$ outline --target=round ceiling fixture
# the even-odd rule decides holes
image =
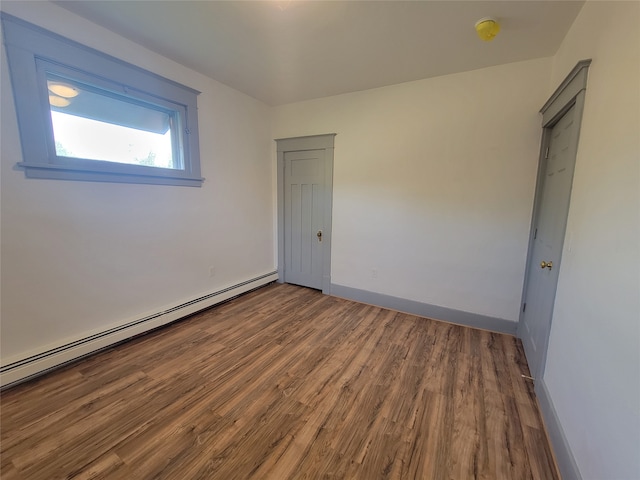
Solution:
[[[65,107],[69,105],[70,105],[70,100],[67,99],[56,95],[51,94],[50,93],[49,98],[50,105],[57,107]]]
[[[477,33],[480,39],[484,41],[489,41],[493,40],[500,30],[500,25],[496,19],[489,17],[484,17],[476,22],[475,27]]]
[[[72,98],[76,97],[79,93],[78,89],[70,85],[64,83],[54,82],[48,81],[48,89],[53,93],[61,97],[68,98]]]

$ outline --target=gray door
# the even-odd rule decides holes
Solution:
[[[572,106],[549,130],[546,154],[546,164],[541,180],[543,182],[539,196],[536,219],[533,225],[533,238],[528,268],[523,307],[521,336],[532,377],[537,378],[542,374],[550,329],[567,219],[579,128],[576,119],[576,107]]]
[[[284,252],[285,256],[284,281],[286,282],[318,289],[323,288],[323,268],[325,224],[325,197],[327,190],[325,184],[326,171],[325,149],[284,152]]]

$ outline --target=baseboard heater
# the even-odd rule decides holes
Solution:
[[[181,304],[170,307],[158,312],[57,346],[51,347],[25,357],[9,361],[0,367],[0,388],[4,389],[42,374],[85,356],[159,327],[206,309],[237,296],[278,280],[278,273],[274,271],[202,296]]]

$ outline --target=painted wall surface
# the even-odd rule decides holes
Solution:
[[[337,132],[335,144],[332,257],[332,283],[517,322],[521,295],[541,132],[539,110],[544,103],[551,59],[539,59],[278,107],[274,111],[274,138]]]
[[[578,60],[593,58],[590,69],[565,243],[557,293],[544,380],[583,478],[588,479],[640,479],[640,4],[636,2],[593,2],[587,1],[554,59],[550,92],[555,89]]]
[[[198,99],[202,175],[206,178],[203,188],[26,179],[14,165],[22,159],[4,48],[2,60],[1,175],[2,293],[2,360],[8,361],[57,344],[137,318],[275,270],[272,187],[270,107],[128,41],[49,2],[5,2],[1,4],[4,11],[203,92]]]

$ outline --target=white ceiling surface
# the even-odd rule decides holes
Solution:
[[[584,1],[481,1],[317,1],[295,0],[235,1],[99,1],[59,1],[55,3],[171,59],[271,105],[276,105],[373,88],[518,61],[549,56],[554,54],[582,6]],[[474,28],[475,21],[487,15],[500,19],[503,30],[493,42],[485,43],[477,38]]]

